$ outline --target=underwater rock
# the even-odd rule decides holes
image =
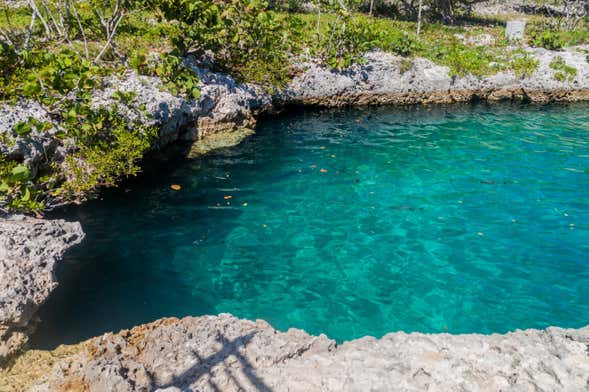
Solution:
[[[82,241],[84,234],[79,223],[72,223],[61,220],[40,220],[22,216],[0,217],[0,362],[16,352],[24,345],[35,326],[35,314],[58,284],[55,275],[55,269],[66,250]]]
[[[246,138],[254,134],[254,130],[247,128],[238,128],[238,129],[227,131],[223,131],[212,133],[203,137],[192,144],[191,148],[188,154],[188,158],[196,158],[208,153],[209,152],[218,149],[232,147],[242,142]]]
[[[389,391],[393,390],[414,391],[434,390],[440,391],[557,390],[578,391],[586,389],[589,381],[589,327],[579,330],[554,328],[518,331],[502,335],[465,335],[406,333],[401,332],[389,334],[380,339],[365,337],[338,345],[324,335],[312,336],[300,330],[276,331],[267,322],[240,320],[226,313],[217,317],[211,316],[164,319],[115,334],[109,334],[87,341],[81,350],[57,362],[52,371],[39,378],[29,390],[37,392],[63,390],[76,385],[86,391],[165,391],[174,390],[221,391]]]

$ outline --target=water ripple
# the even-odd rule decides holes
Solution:
[[[193,162],[172,162],[169,167],[148,171],[138,182],[127,185],[131,192],[115,191],[107,193],[102,200],[64,212],[69,218],[81,220],[88,235],[85,243],[68,256],[68,267],[61,273],[63,282],[43,316],[45,321],[34,341],[41,346],[71,341],[162,317],[231,312],[241,317],[266,319],[279,328],[297,327],[343,340],[397,330],[435,332],[503,332],[514,329],[555,325],[578,327],[589,323],[589,302],[586,295],[589,279],[589,109],[584,104],[541,106],[496,105],[355,109],[302,112],[263,121],[256,135],[239,146]],[[181,192],[170,191],[169,184],[182,184]]]

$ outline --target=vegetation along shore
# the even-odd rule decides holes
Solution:
[[[315,107],[428,104],[485,101],[564,102],[589,101],[589,5],[588,1],[366,0],[272,0],[3,0],[0,11],[0,391],[152,391],[219,390],[389,390],[394,383],[402,390],[584,390],[589,384],[589,330],[556,329],[519,331],[505,335],[436,335],[393,333],[378,340],[366,337],[339,345],[324,335],[316,337],[299,330],[278,332],[264,321],[249,322],[227,315],[163,320],[52,351],[27,350],[28,337],[42,323],[37,313],[59,282],[55,272],[66,251],[85,239],[80,223],[43,219],[46,214],[68,205],[83,203],[141,173],[142,158],[172,145],[193,145],[191,159],[216,148],[232,146],[253,133],[258,117],[288,111],[292,106]],[[384,377],[380,371],[398,369]]]

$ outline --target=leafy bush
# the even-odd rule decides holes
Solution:
[[[561,37],[560,33],[555,31],[548,30],[542,31],[537,30],[533,30],[530,34],[529,45],[536,47],[542,47],[551,50],[559,50],[563,48],[565,44]]]
[[[178,50],[174,50],[162,54],[157,57],[148,58],[148,54],[144,51],[134,51],[129,61],[129,65],[142,75],[159,76],[165,86],[172,95],[182,95],[189,99],[196,99],[200,97],[199,84],[199,77],[195,72],[185,65],[182,55]]]
[[[449,67],[451,75],[462,76],[469,74],[477,76],[481,76],[491,74],[501,69],[502,65],[496,62],[496,55],[485,47],[474,47],[463,44],[460,40],[455,38],[442,42],[440,42],[431,49],[427,56],[434,59],[434,61]]]
[[[181,25],[181,29],[184,33],[177,38],[174,43],[182,54],[192,53],[197,56],[212,55],[217,68],[232,74],[240,81],[254,81],[267,86],[282,85],[285,81],[287,58],[290,48],[290,31],[296,31],[297,18],[278,14],[268,9],[267,2],[259,0],[222,0],[215,2],[200,0],[162,0],[159,4],[165,16],[170,20],[177,20]]]
[[[364,53],[376,46],[376,34],[371,25],[364,20],[352,19],[347,14],[337,19],[329,25],[330,33],[323,37],[316,48],[316,52],[325,64],[333,68],[342,69],[349,66],[353,63],[361,62]]]
[[[139,169],[136,163],[151,145],[156,134],[155,129],[128,123],[126,119],[116,112],[116,108],[92,109],[90,105],[93,90],[101,87],[103,78],[118,71],[123,60],[106,65],[103,61],[111,55],[105,50],[115,44],[106,36],[102,42],[92,41],[100,38],[100,26],[112,19],[116,12],[108,14],[108,7],[112,7],[114,3],[106,2],[103,9],[96,3],[97,8],[75,17],[81,25],[74,28],[66,19],[52,21],[48,29],[38,29],[20,30],[16,27],[9,31],[1,31],[0,40],[0,100],[9,101],[26,98],[42,103],[49,110],[53,123],[39,121],[34,118],[15,124],[13,131],[20,137],[27,138],[35,131],[42,132],[57,126],[56,139],[67,140],[68,147],[73,153],[63,163],[53,162],[52,151],[45,151],[46,159],[34,168],[0,155],[0,208],[23,211],[38,212],[49,206],[68,201],[75,201],[88,197],[99,187],[112,185],[120,178],[136,174]],[[50,19],[53,12],[59,15],[59,7],[67,3],[56,1],[41,10],[31,9],[37,20]],[[119,101],[128,104],[135,100],[131,93],[113,94]],[[77,3],[79,8],[69,10],[73,13],[83,10],[84,3]],[[2,134],[3,142],[13,142],[8,135]],[[59,29],[66,26],[72,27],[66,32]],[[95,19],[87,19],[93,12]],[[111,34],[116,26],[109,26]]]
[[[39,194],[33,187],[31,172],[27,166],[13,161],[7,162],[4,157],[0,156],[0,207],[4,206],[14,210],[21,210],[37,212],[43,209],[43,203],[38,201]]]
[[[108,69],[92,64],[88,61],[78,56],[67,47],[51,51],[39,48],[22,53],[19,60],[20,67],[14,69],[12,75],[5,77],[5,87],[0,93],[0,98],[7,99],[13,99],[17,97],[24,97],[36,100],[50,105],[60,100],[65,96],[73,92],[80,94],[93,88],[97,85],[97,79],[110,73]]]
[[[119,179],[136,175],[140,170],[136,163],[151,146],[157,134],[157,129],[136,124],[129,125],[126,119],[116,113],[116,107],[91,110],[84,107],[82,113],[76,112],[69,115],[65,122],[68,135],[75,138],[76,143],[80,146],[76,153],[67,157],[63,167],[59,168],[60,185],[52,192],[52,196],[68,201],[83,199],[99,188],[105,186],[114,186]]]
[[[540,62],[534,58],[530,53],[523,50],[517,50],[511,53],[511,58],[510,67],[518,78],[522,78],[531,76],[537,69]]]
[[[377,48],[404,56],[410,56],[422,47],[414,35],[397,29],[384,29],[374,19],[355,15],[340,11],[338,17],[328,23],[327,31],[323,32],[313,44],[313,53],[321,59],[324,64],[338,69],[342,69],[349,66],[353,63],[363,62],[363,55],[369,50]]]
[[[38,168],[39,172],[35,177],[28,166],[14,161],[7,161],[5,157],[0,156],[0,207],[4,206],[12,210],[39,212],[47,205],[83,200],[93,195],[95,191],[101,187],[115,185],[119,179],[136,175],[140,170],[137,163],[151,146],[157,134],[157,128],[128,123],[127,119],[116,113],[117,107],[92,110],[86,105],[80,104],[71,106],[68,112],[64,114],[60,127],[61,138],[68,138],[76,147],[75,152],[65,158],[65,162],[51,164],[47,161]],[[48,127],[37,120],[30,120],[17,126],[26,130],[33,126]]]
[[[575,78],[578,72],[576,68],[573,67],[566,64],[565,60],[562,57],[558,56],[551,61],[550,66],[555,72],[554,75],[555,79],[562,82],[572,82]]]
[[[377,44],[380,49],[390,52],[398,54],[402,56],[409,56],[415,53],[422,48],[422,46],[415,35],[397,30],[380,30],[378,34]]]

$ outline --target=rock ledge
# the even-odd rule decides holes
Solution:
[[[61,220],[40,220],[22,216],[0,217],[0,361],[17,351],[28,339],[28,335],[36,324],[35,313],[57,285],[55,274],[56,265],[67,249],[82,241],[84,234],[79,223],[72,223]]]
[[[79,352],[60,361],[29,390],[35,392],[68,390],[97,391],[317,391],[579,391],[589,388],[589,326],[579,330],[555,328],[519,331],[502,335],[465,335],[406,333],[391,333],[380,339],[366,337],[339,345],[325,336],[312,336],[300,330],[292,329],[279,333],[266,322],[241,320],[227,314],[216,317],[212,316],[164,319],[115,334],[107,334],[84,343]]]

